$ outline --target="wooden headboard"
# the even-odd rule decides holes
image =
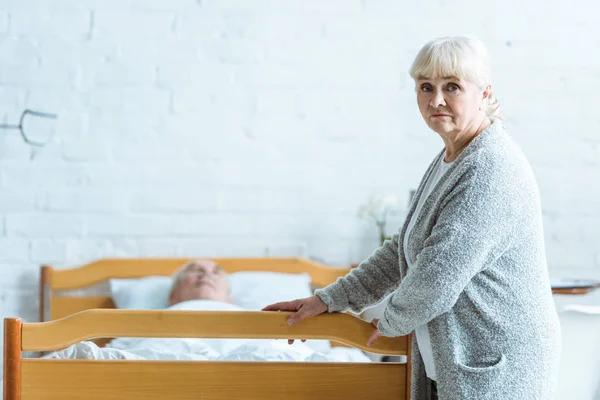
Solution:
[[[113,279],[141,278],[148,276],[170,276],[187,262],[201,257],[193,258],[146,258],[102,259],[73,269],[55,269],[51,266],[45,265],[41,267],[40,289],[40,322],[59,319],[78,312],[90,309],[108,309],[115,308],[114,302],[110,296],[79,296],[59,295],[55,292],[65,292],[86,288]],[[339,277],[348,273],[349,268],[336,268],[327,266],[302,258],[201,258],[215,261],[228,273],[243,271],[267,271],[287,273],[306,273],[310,275],[313,285],[319,287],[325,286],[333,282]]]

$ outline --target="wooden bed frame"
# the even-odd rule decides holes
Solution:
[[[87,400],[188,399],[279,399],[294,400],[320,398],[337,399],[410,399],[410,359],[411,337],[383,338],[370,348],[365,343],[374,329],[369,323],[351,315],[338,313],[321,315],[291,327],[286,322],[289,312],[234,312],[117,310],[108,296],[58,296],[55,292],[82,289],[113,278],[137,278],[154,275],[170,276],[190,258],[168,259],[112,259],[102,260],[74,269],[61,270],[42,265],[40,285],[40,323],[23,323],[19,318],[7,318],[4,322],[4,400],[26,400],[83,399]],[[71,360],[23,358],[22,351],[55,351],[84,340],[116,337],[157,337],[315,339],[326,339],[373,353],[406,356],[409,363],[369,363],[265,362],[86,360]],[[315,286],[323,286],[346,274],[350,269],[332,268],[299,258],[236,258],[218,259],[212,258],[228,272],[260,270],[293,273],[307,272]]]

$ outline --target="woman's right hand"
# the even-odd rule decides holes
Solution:
[[[328,310],[328,307],[318,296],[314,295],[313,296],[286,302],[274,303],[263,308],[262,311],[293,311],[294,313],[288,319],[288,324],[293,325],[303,320],[323,313]],[[291,338],[287,343],[294,343]]]

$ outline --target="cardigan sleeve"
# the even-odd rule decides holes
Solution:
[[[351,310],[358,313],[370,306],[377,304],[397,286],[400,280],[400,274],[398,252],[398,234],[395,234],[392,239],[387,241],[356,268],[352,269],[346,276],[339,278],[333,283],[322,289],[317,289],[315,293],[328,307],[328,312],[337,312]]]
[[[383,315],[378,324],[378,328],[384,336],[399,336],[408,334],[417,327],[450,310],[472,278],[503,252],[514,233],[514,227],[519,224],[517,213],[519,199],[518,186],[511,183],[509,177],[501,171],[474,168],[464,174],[447,196],[431,233],[413,264],[386,304]]]

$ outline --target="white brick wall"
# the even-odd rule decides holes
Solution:
[[[554,269],[600,271],[600,139],[595,105],[600,87],[598,38],[600,18],[591,0],[580,2],[504,1],[497,4],[468,0],[407,5],[395,0],[175,0],[5,0],[0,7],[0,121],[14,124],[25,107],[61,114],[58,122],[37,122],[30,134],[41,140],[54,129],[53,140],[31,160],[31,152],[14,131],[0,132],[0,315],[36,320],[37,266],[44,261],[66,266],[106,256],[223,256],[304,255],[342,266],[367,256],[376,243],[375,228],[356,219],[356,209],[372,192],[385,190],[397,194],[404,202],[442,142],[420,120],[407,71],[414,55],[425,41],[439,35],[469,33],[486,40],[496,60],[495,90],[503,104],[508,126],[529,157],[539,181],[544,207],[549,265]]]

